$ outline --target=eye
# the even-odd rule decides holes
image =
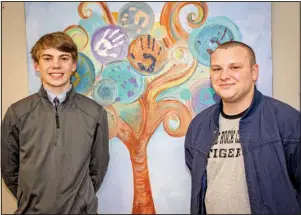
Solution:
[[[214,68],[213,71],[216,72],[220,71],[222,69],[220,68]]]
[[[232,66],[231,69],[234,70],[238,70],[240,68],[236,66]]]
[[[68,61],[70,59],[67,57],[63,57],[62,60],[64,61]]]
[[[46,57],[42,59],[45,61],[50,61],[52,59],[50,57]]]

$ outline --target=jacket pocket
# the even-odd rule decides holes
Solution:
[[[23,209],[25,202],[23,199],[23,195],[24,195],[23,189],[19,186],[18,185],[17,194],[17,210],[13,213],[16,214],[22,214],[24,209]]]
[[[84,200],[83,199],[79,194],[77,194],[74,204],[74,205],[71,212],[73,214],[88,214],[86,209],[87,207]]]
[[[17,204],[18,208],[19,208],[21,204],[21,200],[23,196],[23,191],[19,185],[17,192]]]
[[[93,184],[89,174],[87,173],[83,182],[75,198],[75,200],[72,208],[71,211],[72,214],[95,214],[97,211],[98,202],[97,199],[96,194],[94,190]]]
[[[90,174],[87,178],[87,186],[85,190],[84,191],[83,195],[83,199],[85,203],[86,207],[86,212],[89,214],[95,214],[97,211],[98,203],[98,199],[95,192],[91,177],[90,178]]]

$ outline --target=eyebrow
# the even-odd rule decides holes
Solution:
[[[237,62],[233,62],[235,63],[230,63],[230,66],[236,65],[237,66],[243,66],[243,63]]]
[[[234,62],[229,64],[231,66],[236,65],[243,66],[243,63],[238,62]],[[211,67],[222,67],[219,65],[211,65]]]
[[[41,57],[53,57],[53,55],[47,54],[42,54]],[[59,57],[72,57],[70,55],[66,54],[61,54],[63,55],[59,55]]]

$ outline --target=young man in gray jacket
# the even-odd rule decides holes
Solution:
[[[102,182],[106,172],[109,160],[108,143],[109,145],[107,114],[104,108],[94,101],[76,92],[70,81],[71,75],[76,69],[78,53],[77,46],[70,37],[62,32],[54,32],[41,37],[32,48],[31,53],[36,71],[40,73],[42,83],[40,91],[11,105],[8,109],[2,123],[2,137],[1,144],[2,148],[1,165],[2,176],[8,188],[17,199],[17,214],[54,214],[67,213],[71,214],[86,213],[96,213],[98,204],[96,193]]]

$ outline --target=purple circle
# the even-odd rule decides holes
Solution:
[[[127,55],[129,43],[129,39],[127,34],[124,30],[124,29],[119,26],[111,25],[109,25],[96,30],[92,36],[91,49],[93,55],[96,59],[98,61],[102,64],[107,64],[114,61],[123,60]]]
[[[205,81],[205,82],[195,86],[193,90],[192,103],[193,110],[195,113],[199,113],[212,105],[218,103],[220,100],[219,96],[216,94],[210,82],[211,81]]]

